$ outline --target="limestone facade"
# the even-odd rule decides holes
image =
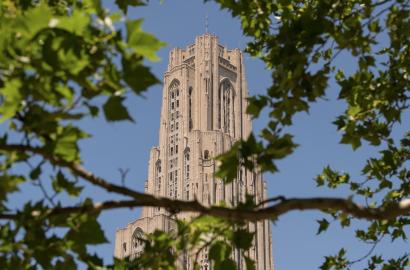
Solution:
[[[148,170],[148,179],[145,184],[145,192],[152,194],[185,200],[196,199],[206,205],[217,204],[223,200],[228,205],[233,206],[244,200],[247,193],[254,196],[257,204],[266,198],[266,187],[260,172],[241,169],[234,183],[226,184],[213,176],[217,166],[212,158],[230,149],[234,142],[248,136],[252,129],[251,118],[246,113],[248,91],[245,76],[243,53],[238,49],[229,49],[220,45],[216,36],[207,33],[196,38],[195,43],[185,48],[175,48],[169,54],[169,64],[163,80],[163,94],[158,146],[151,148]],[[119,258],[136,256],[144,249],[137,239],[145,233],[150,233],[157,229],[167,231],[174,230],[174,223],[168,218],[169,214],[163,208],[144,207],[140,218],[128,224],[125,228],[117,230],[114,255]],[[248,224],[249,229],[256,232],[253,246],[250,251],[250,255],[256,262],[258,270],[273,270],[271,234],[271,229],[269,221]],[[202,270],[212,270],[206,254],[202,254],[200,260]],[[192,269],[192,258],[184,258],[181,263],[182,269]],[[238,251],[234,251],[233,257],[239,264],[239,269],[246,269]],[[193,213],[180,213],[178,218],[191,218]]]

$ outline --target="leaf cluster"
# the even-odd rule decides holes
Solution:
[[[410,94],[409,58],[410,38],[409,1],[395,0],[378,1],[360,0],[336,1],[291,1],[285,0],[252,1],[214,0],[240,20],[244,34],[250,38],[246,51],[251,55],[263,60],[271,74],[271,84],[264,94],[249,98],[247,112],[255,118],[266,112],[269,120],[258,136],[252,135],[240,142],[228,153],[218,158],[221,162],[217,175],[231,180],[236,177],[238,166],[245,165],[250,158],[253,162],[251,168],[258,168],[262,171],[276,172],[278,168],[275,161],[280,158],[286,158],[298,147],[286,130],[293,124],[294,115],[308,112],[315,102],[337,98],[337,102],[345,105],[345,110],[333,120],[333,124],[340,133],[340,143],[350,145],[354,151],[364,144],[378,147],[381,156],[369,158],[362,170],[362,180],[352,179],[349,172],[340,172],[328,166],[315,179],[317,186],[324,186],[333,189],[343,186],[351,190],[351,198],[360,198],[369,207],[387,207],[392,203],[408,198],[410,185],[408,167],[410,157],[408,151],[408,133],[393,136],[396,127],[402,124],[403,115],[408,113]],[[407,215],[394,220],[371,222],[367,229],[357,231],[356,235],[360,241],[372,243],[381,237],[390,236],[392,240],[400,238],[406,239],[406,230],[409,224]],[[346,259],[346,250],[342,249],[336,256],[326,257],[321,269],[347,269],[353,261]],[[324,232],[331,223],[330,219],[339,220],[343,228],[352,225],[352,217],[329,210],[331,218],[319,220],[318,234]],[[379,264],[387,263],[381,268],[386,269],[397,262],[394,258],[390,264],[383,258]],[[401,262],[409,259],[407,253],[402,258]]]
[[[91,137],[83,128],[82,123],[102,114],[108,122],[115,121],[133,120],[125,105],[127,98],[130,94],[140,95],[151,86],[160,83],[143,61],[157,61],[156,52],[165,44],[142,29],[142,19],[132,20],[126,18],[128,7],[146,4],[139,0],[117,1],[118,11],[109,12],[99,0],[25,1],[14,1],[6,0],[0,2],[0,101],[0,121],[3,127],[0,142],[0,216],[11,220],[3,222],[0,228],[0,264],[2,269],[77,269],[79,261],[94,269],[104,265],[103,259],[91,254],[87,247],[107,242],[98,220],[98,212],[80,212],[50,216],[51,211],[68,204],[86,208],[93,205],[93,201],[82,196],[84,186],[79,183],[79,177],[66,168],[64,164],[81,164],[80,141]],[[11,193],[24,189],[29,185],[35,186],[43,198],[26,198],[25,204],[9,215],[16,206],[10,199]],[[38,149],[33,152],[6,148],[11,144]]]

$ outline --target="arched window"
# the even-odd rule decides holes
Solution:
[[[234,90],[231,83],[228,79],[224,79],[221,83],[219,88],[218,99],[218,106],[219,110],[218,117],[218,128],[220,128],[226,133],[230,133],[232,129],[233,119]]]
[[[174,111],[178,106],[176,104],[180,105],[179,104],[179,94],[180,82],[176,79],[172,81],[168,89],[169,103],[169,114],[173,113],[173,109]]]
[[[135,258],[139,256],[141,256],[140,255],[144,248],[143,234],[143,230],[139,227],[137,227],[134,231],[132,235],[131,244],[131,258]]]
[[[169,89],[176,90],[178,87],[179,89],[180,83],[177,79],[176,79],[174,79],[170,84]]]
[[[169,99],[168,104],[168,109],[169,131],[168,138],[170,143],[169,146],[169,156],[166,162],[169,167],[168,187],[166,193],[171,197],[177,198],[178,192],[178,171],[176,170],[178,161],[174,156],[178,154],[178,146],[179,120],[180,98],[181,89],[180,88],[180,82],[175,79],[170,83],[168,90],[168,95]]]

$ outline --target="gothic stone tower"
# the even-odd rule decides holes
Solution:
[[[250,116],[245,113],[248,93],[245,76],[242,52],[238,49],[231,50],[219,44],[216,36],[207,33],[196,38],[195,43],[183,49],[175,48],[169,53],[169,65],[164,77],[163,96],[159,136],[159,146],[152,148],[149,161],[148,178],[145,184],[145,192],[152,194],[190,201],[195,198],[205,205],[218,204],[221,200],[232,206],[245,199],[246,193],[254,195],[257,204],[266,197],[266,188],[260,173],[241,169],[234,183],[226,184],[213,176],[217,166],[212,158],[230,149],[234,142],[249,135],[252,129]],[[116,232],[115,256],[120,258],[128,256],[137,256],[143,248],[137,239],[144,233],[150,233],[157,229],[167,231],[174,229],[174,223],[169,219],[166,210],[161,208],[144,207],[141,217]],[[256,261],[258,270],[273,270],[271,246],[271,229],[268,221],[249,224],[249,229],[256,232],[254,242],[249,255]],[[200,259],[202,269],[207,270],[212,268],[207,260],[205,252]],[[183,269],[192,269],[192,259],[186,258],[182,261]],[[239,254],[233,254],[239,263],[240,269],[244,269]],[[178,218],[190,218],[193,214],[181,213]]]

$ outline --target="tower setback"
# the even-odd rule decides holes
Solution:
[[[248,92],[242,53],[239,49],[230,50],[220,45],[216,36],[207,33],[196,38],[195,43],[183,49],[175,48],[169,54],[169,64],[165,73],[159,135],[159,146],[151,148],[148,172],[148,179],[145,183],[145,192],[151,194],[183,200],[196,200],[205,205],[212,205],[224,201],[227,206],[234,206],[245,199],[246,194],[253,195],[257,204],[266,198],[266,187],[260,172],[240,169],[236,180],[227,184],[213,176],[217,168],[213,157],[229,150],[236,141],[247,138],[252,130],[251,118],[246,112]],[[138,239],[144,234],[157,230],[170,231],[176,227],[165,209],[154,207],[143,207],[140,218],[128,224],[125,228],[116,231],[114,257],[123,258],[129,256],[133,258],[143,251],[143,247]],[[273,270],[271,230],[269,221],[249,223],[249,230],[255,232],[254,242],[249,252],[250,257],[254,259],[258,270]],[[203,270],[210,270],[213,268],[203,255],[200,263]],[[184,261],[184,269],[192,269],[194,257]],[[195,216],[191,213],[179,213],[178,218],[190,218]],[[240,269],[245,269],[238,256],[234,256],[238,263]]]

